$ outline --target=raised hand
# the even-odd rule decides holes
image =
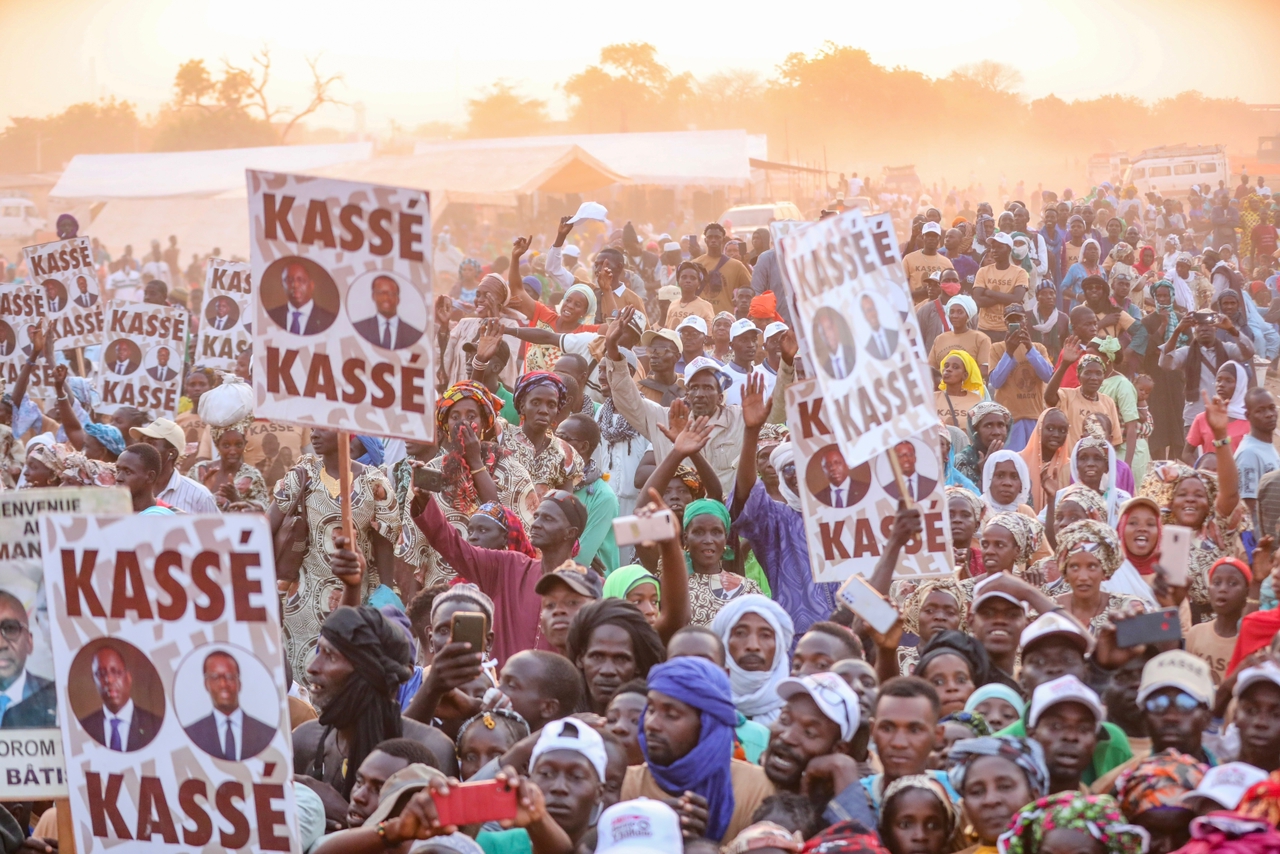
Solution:
[[[629,305],[622,308],[614,322],[610,324],[605,337],[605,351],[608,358],[615,360],[621,357],[618,347],[623,331],[631,322],[635,314],[635,307]]]
[[[573,229],[575,224],[569,221],[572,218],[569,216],[565,216],[560,218],[555,245],[561,247],[567,237]]]
[[[529,250],[532,239],[531,235],[527,237],[523,236],[516,237],[513,241],[511,255],[513,259],[518,259]]]
[[[478,337],[476,343],[476,350],[475,359],[480,362],[489,362],[496,353],[498,346],[504,334],[502,321],[496,317],[482,320]]]
[[[1063,363],[1073,363],[1078,361],[1083,354],[1084,351],[1079,338],[1074,335],[1070,335],[1065,340],[1061,351],[1061,355]]]
[[[1211,399],[1207,393],[1202,390],[1201,394],[1205,409],[1205,417],[1206,423],[1213,432],[1216,439],[1226,438],[1230,418],[1228,414],[1227,405],[1222,399],[1216,396]]]
[[[46,343],[46,337],[45,322],[42,319],[28,328],[28,336],[31,343],[31,352],[30,361],[35,362],[44,351]]]
[[[64,388],[68,373],[68,369],[66,365],[60,364],[55,366],[53,374],[53,383],[58,397],[64,397]]]
[[[685,429],[689,421],[690,410],[683,398],[677,398],[668,409],[668,424],[665,426],[658,424],[659,429],[667,439],[674,444],[679,436]]]
[[[741,407],[745,427],[749,429],[759,429],[767,420],[770,409],[764,398],[764,375],[754,372],[748,374],[742,393]]]
[[[789,365],[793,363],[794,359],[798,352],[799,346],[793,329],[788,329],[782,336],[780,343],[781,353],[781,357],[784,362]]]
[[[672,441],[675,452],[683,458],[689,457],[703,449],[709,440],[714,428],[709,416],[701,416],[688,421],[683,428]]]
[[[1046,495],[1052,494],[1056,494],[1059,487],[1056,478],[1052,475],[1053,467],[1053,463],[1042,465],[1040,472],[1040,480],[1042,489]]]
[[[458,444],[462,447],[463,457],[472,471],[476,471],[483,466],[481,443],[475,431],[470,424],[463,423],[458,426]]]

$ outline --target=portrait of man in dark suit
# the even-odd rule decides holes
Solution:
[[[142,355],[140,349],[131,341],[124,339],[118,339],[108,349],[104,356],[104,360],[108,371],[118,376],[128,376],[136,370],[141,362]]]
[[[0,319],[0,357],[6,357],[14,354],[17,344],[17,337],[12,327],[6,322]]]
[[[917,450],[910,440],[898,443],[892,451],[897,457],[911,500],[919,502],[932,494],[937,485],[937,481],[917,472]],[[896,478],[892,478],[884,484],[885,493],[896,500],[902,497]]]
[[[230,761],[242,761],[258,754],[269,745],[276,732],[276,728],[250,716],[240,708],[239,699],[241,684],[239,663],[229,652],[215,651],[206,656],[203,663],[204,685],[214,708],[210,714],[185,727],[185,731],[194,744],[209,755]]]
[[[86,733],[97,742],[113,751],[133,752],[146,746],[158,735],[163,718],[136,705],[132,698],[133,677],[121,654],[113,646],[104,646],[95,653],[92,662],[92,676],[101,703],[101,707],[78,720]]]
[[[53,681],[38,676],[26,670],[26,663],[33,650],[33,639],[29,626],[29,617],[21,601],[6,591],[0,591],[0,728],[7,729],[56,726],[56,694]]]
[[[169,348],[163,346],[156,349],[156,364],[146,370],[148,374],[153,380],[160,382],[167,382],[173,379],[177,376],[177,371],[169,365],[171,354]]]
[[[810,468],[815,462],[820,466],[825,486],[813,492],[815,498],[824,505],[836,508],[844,508],[856,505],[865,497],[870,487],[869,478],[864,466],[860,466],[855,472],[851,471],[837,445],[831,444],[819,450],[810,463]]]
[[[46,312],[52,314],[62,311],[67,306],[67,293],[65,288],[62,283],[55,279],[47,279],[42,283],[46,293]]]
[[[335,315],[319,305],[314,301],[316,282],[305,264],[299,258],[285,264],[281,274],[281,283],[287,295],[287,303],[268,311],[268,315],[277,325],[289,332],[300,335],[314,335],[326,331],[335,320]]]
[[[233,299],[227,296],[220,295],[211,300],[205,312],[205,317],[210,329],[221,331],[229,330],[235,327],[239,319],[240,312],[238,306]]]
[[[371,286],[372,297],[376,310],[374,315],[354,323],[355,331],[368,342],[384,349],[397,350],[411,346],[420,339],[422,332],[399,317],[400,291],[399,283],[391,276],[381,275],[374,279]]]
[[[898,338],[898,331],[882,326],[876,302],[870,294],[863,294],[860,300],[860,305],[865,319],[870,329],[870,334],[864,348],[872,357],[882,361],[892,358],[896,355]]]
[[[815,359],[827,375],[835,379],[844,379],[852,373],[856,359],[854,340],[849,326],[836,310],[828,307],[820,307],[815,313],[812,329],[814,333],[812,343]]]
[[[85,308],[89,308],[96,304],[99,295],[89,292],[87,278],[84,276],[77,276],[76,283],[78,293],[74,300],[75,304]]]

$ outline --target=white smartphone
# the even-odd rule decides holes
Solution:
[[[675,521],[674,512],[665,508],[645,517],[633,515],[619,517],[613,520],[613,527],[617,546],[622,546],[645,542],[661,542],[674,538]]]
[[[1189,555],[1193,533],[1192,529],[1183,526],[1171,525],[1163,525],[1161,536],[1159,564],[1165,569],[1167,582],[1173,586],[1184,587],[1188,585]]]
[[[899,617],[898,611],[876,590],[861,576],[853,575],[837,589],[837,598],[875,630],[885,635]]]

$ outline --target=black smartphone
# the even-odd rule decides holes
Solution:
[[[443,488],[443,480],[441,472],[420,467],[414,467],[413,483],[416,488],[426,491],[433,492],[440,492]]]
[[[1116,623],[1117,645],[1123,648],[1129,648],[1141,645],[1180,640],[1182,636],[1178,608],[1165,608],[1154,612],[1139,615]]]
[[[1021,323],[1017,322],[1008,322],[1008,335],[1012,335],[1018,332],[1021,328]]]
[[[485,648],[485,615],[479,612],[459,611],[452,616],[451,629],[451,642],[466,642],[470,644],[472,652],[482,652]]]

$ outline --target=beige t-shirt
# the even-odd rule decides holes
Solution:
[[[1062,269],[1064,274],[1071,266],[1079,261],[1083,250],[1083,242],[1080,246],[1076,246],[1068,240],[1064,244],[1061,255],[1062,261]]]
[[[716,312],[711,303],[699,297],[695,297],[693,301],[687,304],[677,301],[671,303],[668,309],[664,325],[667,329],[675,329],[681,321],[690,316],[699,316],[706,322],[708,335]]]
[[[1237,636],[1223,638],[1216,633],[1213,621],[1195,625],[1187,632],[1186,643],[1186,651],[1202,659],[1209,665],[1215,685],[1221,684],[1235,649]]]
[[[1027,353],[1022,347],[1018,347],[1014,358],[1016,364],[1001,386],[994,390],[994,400],[1008,409],[1014,421],[1029,419],[1036,420],[1046,407],[1043,394],[1045,384],[1036,373],[1035,369],[1027,359]],[[991,368],[993,372],[1006,351],[1006,342],[997,342],[991,346]],[[1033,342],[1033,347],[1046,362],[1052,363],[1044,346]]]
[[[719,293],[712,294],[710,284],[703,290],[703,297],[710,302],[716,312],[725,311],[733,313],[734,309],[732,292],[737,289],[751,287],[751,274],[747,267],[739,260],[731,258],[719,268],[719,272],[724,286]],[[710,273],[715,269],[720,260],[705,254],[694,260]]]
[[[902,263],[908,278],[910,289],[914,292],[924,289],[923,280],[929,273],[955,269],[953,264],[946,256],[936,253],[932,256],[925,254],[924,250],[918,250],[905,256]]]
[[[974,289],[981,287],[1005,294],[1011,293],[1018,285],[1025,288],[1029,286],[1029,279],[1026,271],[1020,266],[1012,264],[1004,270],[998,270],[994,263],[980,268],[975,276]],[[1006,331],[1007,327],[1004,317],[1004,304],[979,309],[978,324],[980,329],[998,331]]]
[[[264,420],[255,420],[247,429],[244,456],[244,462],[259,469],[269,490],[274,488],[276,482],[291,468],[295,465],[302,454],[302,448],[310,444],[310,428]],[[212,459],[212,449],[207,430],[197,455],[203,459]],[[268,459],[268,449],[273,454]],[[268,434],[274,438],[267,439]]]
[[[730,762],[730,775],[734,798],[734,809],[726,833],[720,841],[725,844],[732,840],[744,829],[752,824],[752,816],[764,800],[775,793],[775,788],[761,767],[733,758]],[[676,796],[662,791],[645,765],[633,765],[628,767],[621,790],[621,800],[631,800],[641,797],[664,801]]]
[[[936,407],[940,421],[947,426],[957,426],[963,430],[968,431],[968,414],[971,409],[983,400],[976,392],[966,391],[962,396],[950,395],[949,399],[946,390],[937,390],[935,394]]]
[[[1114,400],[1105,394],[1100,394],[1097,401],[1087,400],[1079,388],[1063,389],[1059,388],[1058,392],[1059,398],[1058,408],[1063,411],[1068,420],[1068,432],[1066,447],[1073,449],[1078,441],[1085,435],[1084,428],[1085,419],[1090,414],[1096,413],[1106,415],[1109,420],[1111,429],[1110,443],[1114,446],[1118,446],[1123,438],[1120,427],[1121,421]]]
[[[940,333],[935,339],[929,354],[929,366],[941,369],[941,362],[951,350],[961,350],[971,355],[980,367],[993,365],[990,337],[978,330],[970,329],[963,333],[956,333],[950,330]]]

